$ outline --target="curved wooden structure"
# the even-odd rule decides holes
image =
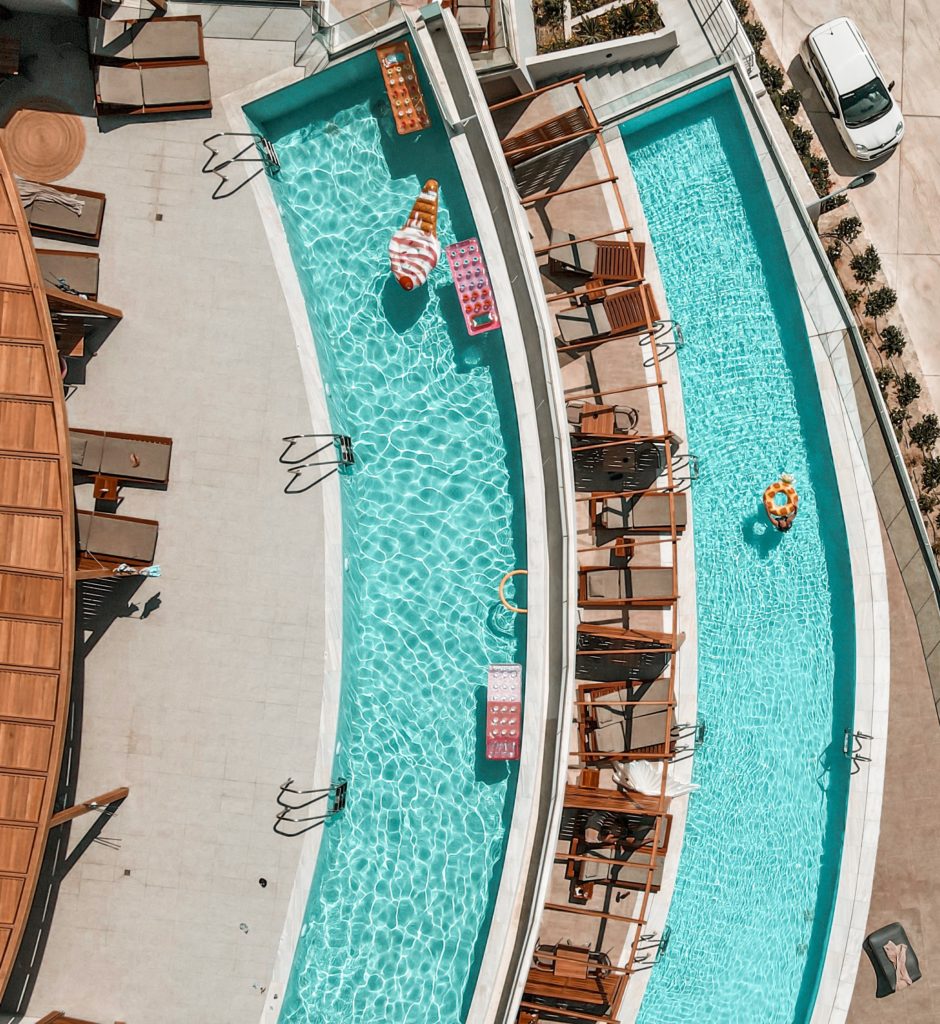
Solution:
[[[0,152],[0,996],[5,991],[23,935],[49,833],[62,756],[69,701],[75,621],[75,543],[70,451],[59,359],[36,254],[11,170]]]

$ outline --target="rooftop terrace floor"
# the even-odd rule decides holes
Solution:
[[[89,117],[84,158],[66,183],[103,191],[108,197],[100,249],[102,298],[122,308],[126,317],[87,366],[86,380],[66,404],[71,425],[171,436],[175,445],[167,491],[124,488],[120,514],[160,520],[161,579],[116,583],[106,607],[86,623],[84,716],[78,789],[86,795],[127,783],[132,792],[102,835],[121,842],[117,850],[94,842],[63,881],[29,1010],[40,1016],[56,1006],[89,1020],[157,1024],[168,1019],[211,1024],[259,1019],[302,842],[273,834],[278,786],[290,775],[307,785],[317,749],[323,658],[322,508],[317,494],[283,496],[287,473],[277,462],[281,437],[309,429],[310,420],[288,312],[250,189],[222,202],[209,199],[214,180],[200,174],[205,136],[228,128],[218,104],[216,117],[130,124],[102,134]],[[206,40],[215,97],[291,64],[289,44]],[[91,505],[91,487],[77,487],[78,505]],[[85,820],[73,829],[73,843],[86,831]]]

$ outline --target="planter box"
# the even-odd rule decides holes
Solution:
[[[676,48],[678,44],[676,33],[673,29],[663,28],[656,32],[562,50],[529,58],[526,62],[526,68],[536,86],[551,79],[569,77],[580,72],[663,55]]]

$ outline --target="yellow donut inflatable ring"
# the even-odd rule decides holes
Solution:
[[[500,582],[498,590],[499,599],[503,606],[511,612],[518,614],[527,614],[527,609],[516,606],[510,603],[505,596],[504,589],[509,580],[518,575],[527,575],[527,569],[516,569],[506,573]]]
[[[774,482],[765,491],[763,497],[764,508],[771,521],[791,519],[798,511],[799,496],[789,479],[784,478]]]

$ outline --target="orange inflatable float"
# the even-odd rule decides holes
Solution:
[[[437,225],[439,202],[439,184],[435,179],[426,181],[402,229],[393,235],[389,245],[389,254],[392,273],[403,289],[410,290],[425,283],[431,271],[437,264],[441,252],[437,234]]]
[[[772,524],[779,530],[788,530],[792,524],[798,510],[799,496],[793,485],[793,479],[790,474],[784,473],[779,480],[766,487],[763,497],[764,508]]]

